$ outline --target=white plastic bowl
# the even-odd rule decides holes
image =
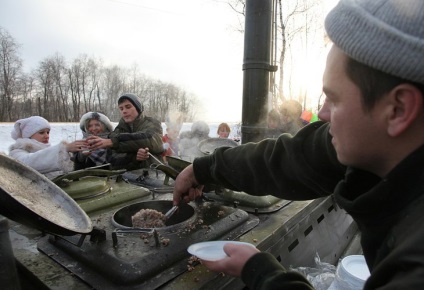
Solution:
[[[363,285],[370,275],[370,273],[364,257],[363,255],[350,255],[352,256],[347,256],[341,260],[337,268],[335,278],[333,282],[327,290],[358,290],[363,289]]]
[[[344,274],[344,278],[347,279],[355,281],[365,282],[365,281],[370,275],[370,273],[364,257],[363,255],[350,255],[352,256],[347,256],[341,260],[341,274]]]

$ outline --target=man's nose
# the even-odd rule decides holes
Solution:
[[[330,122],[331,118],[331,112],[328,105],[325,102],[324,104],[321,108],[318,113],[318,118],[323,121]]]

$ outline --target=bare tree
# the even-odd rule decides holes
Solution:
[[[318,16],[320,16],[318,7],[322,7],[322,0],[293,0],[289,1],[273,0],[279,5],[273,5],[275,18],[274,21],[278,24],[275,33],[274,38],[276,42],[277,49],[272,48],[274,52],[279,51],[279,56],[278,60],[271,60],[279,64],[279,71],[278,86],[275,82],[274,74],[271,78],[270,88],[277,87],[278,93],[273,96],[271,103],[275,106],[282,101],[288,98],[293,98],[284,96],[285,85],[291,86],[291,76],[290,71],[286,71],[286,62],[288,54],[290,54],[292,49],[297,50],[292,44],[295,39],[304,37],[305,44],[308,42],[308,34],[320,29],[323,25],[317,24],[322,22]],[[243,19],[245,14],[246,0],[228,0],[227,2],[232,10],[236,12],[237,19]],[[236,30],[243,32],[242,29],[236,28]],[[307,44],[302,48],[307,49]]]
[[[136,94],[141,96],[142,95],[146,92],[146,87],[148,82],[148,78],[143,74],[140,72],[139,67],[137,63],[133,63],[133,64],[129,69],[127,74],[128,78],[128,89],[127,87],[128,92],[132,92]]]
[[[197,101],[195,96],[189,94],[177,86],[172,84],[150,78],[140,72],[136,63],[129,69],[113,65],[109,67],[104,67],[101,60],[82,54],[68,65],[63,56],[58,53],[42,60],[36,69],[27,75],[22,72],[22,62],[17,55],[18,46],[10,35],[1,28],[0,33],[1,48],[0,55],[1,59],[0,94],[2,105],[0,109],[0,121],[13,121],[24,116],[35,115],[40,115],[53,122],[58,121],[66,122],[71,121],[79,121],[81,115],[87,111],[99,111],[105,113],[113,121],[118,121],[120,116],[117,106],[117,99],[123,92],[131,92],[139,95],[145,106],[147,115],[155,117],[162,121],[170,110],[179,110],[187,116],[187,121],[194,118]]]
[[[108,115],[111,121],[118,121],[120,117],[119,112],[117,108],[117,100],[120,94],[125,93],[125,70],[124,70],[116,65],[109,67],[105,68],[103,74],[104,78],[101,82],[101,91],[103,95],[103,100],[102,98],[104,112]]]
[[[246,5],[246,0],[228,0],[228,4],[233,11],[236,12],[238,23],[238,24],[235,28],[235,30],[239,32],[244,33],[244,24]]]
[[[68,100],[69,84],[66,75],[67,70],[66,65],[65,58],[57,52],[54,56],[49,59],[53,81],[52,104],[53,106],[51,116],[55,121],[67,122],[75,119],[70,115],[68,104]]]
[[[72,106],[72,113],[74,121],[79,120],[80,116],[87,111],[91,110],[91,102],[90,98],[91,94],[88,92],[92,92],[92,89],[88,83],[89,81],[89,62],[87,54],[83,54],[76,58],[73,62],[70,69],[68,69],[68,78],[70,86]],[[94,84],[94,89],[96,86]]]
[[[52,121],[55,114],[51,107],[51,103],[54,102],[54,73],[53,66],[54,61],[51,57],[49,58],[45,58],[40,64],[38,68],[35,72],[35,77],[37,82],[36,97],[36,109],[35,114],[42,116],[51,121]]]
[[[0,100],[2,105],[0,107],[0,120],[12,121],[12,109],[14,98],[18,93],[17,90],[17,83],[22,73],[22,61],[18,54],[20,46],[6,30],[0,27],[0,65],[1,69],[0,80]]]
[[[282,4],[280,0],[278,0],[279,6],[279,12],[281,44],[281,49],[279,62],[280,66],[279,89],[279,94],[282,101],[286,99],[284,95],[284,80],[285,76],[284,65],[287,52],[287,42],[291,42],[295,36],[303,30],[303,25],[296,25],[294,18],[295,16],[300,14],[305,13],[306,9],[304,5],[303,6],[303,1],[297,0],[291,3],[294,6],[290,7],[287,7],[287,13],[284,13]]]
[[[31,116],[35,109],[34,99],[32,94],[33,94],[35,86],[35,81],[34,77],[30,74],[23,74],[20,82],[19,89],[21,93],[21,98],[15,101],[15,108],[13,116],[13,120],[19,119],[25,116]]]
[[[85,111],[103,111],[99,87],[99,83],[101,79],[102,75],[102,61],[94,58],[89,58],[86,63],[87,69],[87,73],[86,90],[84,90],[88,92],[88,97],[85,101]]]

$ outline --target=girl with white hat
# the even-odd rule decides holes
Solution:
[[[113,131],[113,126],[109,118],[103,114],[98,112],[88,112],[81,117],[80,122],[80,127],[85,140],[88,136],[98,136],[102,138],[108,138],[109,134]],[[73,159],[75,163],[75,170],[83,169],[88,167],[99,166],[107,163],[107,149],[99,149],[95,150],[84,150],[84,151],[75,153]]]
[[[51,126],[47,120],[39,116],[33,116],[16,121],[10,136],[17,141],[9,147],[9,155],[28,166],[33,168],[51,179],[59,175],[69,172],[73,170],[73,162],[71,161],[69,152],[77,152],[82,150],[86,145],[86,140],[78,140],[70,143],[63,141],[56,145],[52,146],[49,142],[49,137]]]

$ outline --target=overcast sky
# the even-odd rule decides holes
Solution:
[[[140,72],[150,77],[173,83],[178,86],[197,95],[203,104],[203,110],[199,108],[198,118],[207,121],[241,121],[242,85],[243,35],[235,31],[238,22],[236,13],[229,8],[225,1],[202,0],[25,0],[0,0],[0,26],[7,30],[16,41],[22,45],[20,52],[27,72],[33,69],[45,58],[53,55],[57,52],[70,61],[83,54],[103,59],[106,65],[115,64],[129,68],[134,62],[138,64]]]

